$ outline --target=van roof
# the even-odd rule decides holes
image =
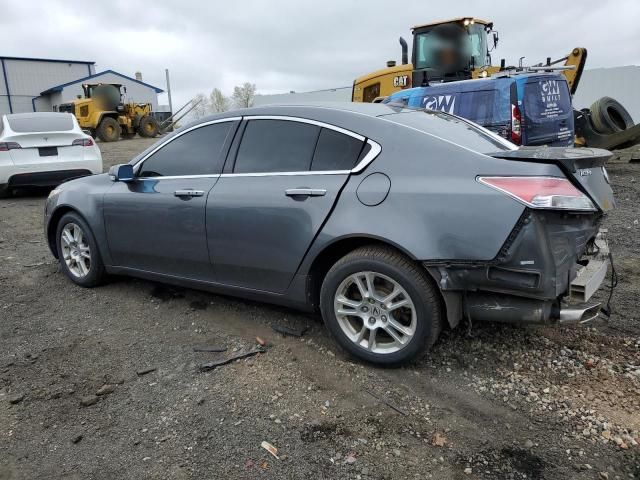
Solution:
[[[454,90],[460,92],[465,92],[481,90],[495,90],[502,89],[516,81],[520,82],[528,80],[535,77],[546,78],[552,77],[564,79],[564,76],[558,73],[538,72],[533,73],[526,73],[515,75],[506,75],[503,77],[456,81],[439,83],[435,83],[426,87],[415,87],[410,89],[402,90],[391,95],[398,96],[408,93],[413,94],[417,93],[422,89],[431,89]]]

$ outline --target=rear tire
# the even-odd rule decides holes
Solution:
[[[153,138],[157,136],[159,132],[159,127],[158,123],[155,118],[149,115],[144,115],[140,120],[138,128],[138,134],[142,137],[149,138]]]
[[[603,134],[620,132],[633,126],[633,120],[631,116],[621,103],[610,97],[602,97],[592,104],[590,108],[591,114],[591,119],[594,129],[598,132]]]
[[[74,212],[69,212],[62,216],[56,228],[56,247],[61,268],[70,280],[83,287],[92,287],[100,285],[104,280],[106,276],[104,265],[101,258],[95,238],[90,228],[81,216]]]
[[[96,133],[99,139],[104,142],[113,142],[119,140],[121,135],[121,127],[115,119],[111,117],[104,117],[101,121],[96,131]]]
[[[323,320],[339,345],[353,356],[366,361],[386,366],[396,366],[406,363],[427,352],[437,340],[443,325],[441,300],[437,288],[427,273],[405,256],[388,247],[366,246],[357,249],[340,259],[328,272],[321,287],[320,304]]]
[[[7,186],[9,185],[3,185],[5,186],[0,186],[0,199],[6,198],[10,198],[12,193],[11,189]]]

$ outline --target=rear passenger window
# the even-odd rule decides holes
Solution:
[[[247,124],[239,147],[234,169],[235,173],[295,172],[309,171],[315,147],[320,131],[320,127],[313,125],[294,121],[280,120],[251,120]]]
[[[362,141],[347,135],[331,130],[323,128],[320,134],[311,166],[311,170],[315,171],[340,170],[351,170],[356,164],[363,146]]]
[[[224,162],[223,153],[226,138],[231,129],[233,122],[223,122],[200,127],[184,134],[162,147],[148,158],[143,164],[138,174],[139,177],[179,176],[216,174],[220,173]]]

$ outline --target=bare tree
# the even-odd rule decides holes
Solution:
[[[205,116],[209,112],[210,108],[209,104],[209,100],[206,95],[202,93],[198,93],[191,101],[192,109],[191,114],[194,119],[199,119]]]
[[[254,99],[256,90],[256,85],[247,82],[240,86],[236,86],[233,91],[232,98],[236,107],[241,108],[252,107]]]
[[[209,101],[211,110],[214,112],[224,112],[229,110],[231,106],[229,98],[224,95],[220,89],[214,88],[211,92]]]

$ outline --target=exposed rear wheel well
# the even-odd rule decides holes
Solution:
[[[325,277],[330,268],[340,259],[355,249],[365,246],[381,246],[394,249],[411,260],[414,261],[408,254],[392,244],[382,240],[365,237],[353,237],[340,240],[326,247],[314,260],[309,271],[309,280],[308,295],[315,310],[319,307],[320,290]],[[433,279],[430,273],[425,270],[429,278]]]

